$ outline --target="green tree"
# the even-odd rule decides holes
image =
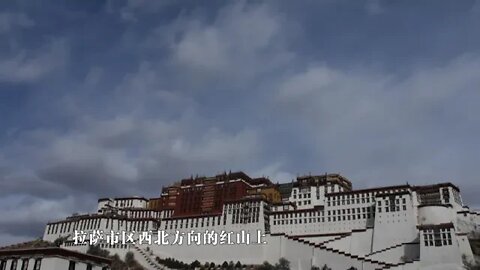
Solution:
[[[109,258],[112,260],[111,267],[112,270],[128,270],[128,266],[123,262],[117,254],[114,255]]]
[[[135,265],[135,261],[134,254],[131,252],[127,252],[125,256],[125,263],[126,263],[128,267],[133,267]]]
[[[480,264],[478,264],[474,262],[469,261],[465,254],[463,254],[462,257],[463,262],[465,270],[480,270]]]
[[[311,270],[319,270],[321,269],[317,266],[313,266],[312,265]]]
[[[241,269],[242,267],[242,263],[241,265],[240,261],[237,261],[236,265],[235,263],[235,268],[237,269]]]
[[[325,264],[322,268],[322,270],[331,270],[331,268],[330,268]]]
[[[53,244],[58,247],[59,247],[66,241],[67,241],[69,236],[64,236],[66,237],[58,237],[58,238],[54,240]]]
[[[132,252],[127,252],[125,256],[125,264],[127,265],[128,269],[135,270],[144,270],[144,268],[135,260],[134,255]]]
[[[111,266],[111,270],[146,270],[136,261],[132,252],[128,252],[125,257],[123,262],[117,254],[109,255],[109,251],[101,248],[97,245],[88,247],[87,254],[108,258],[112,261]],[[157,257],[156,260],[161,263],[161,259]],[[186,267],[180,268],[185,269]]]
[[[194,260],[196,261],[193,261],[190,265],[191,269],[192,267],[193,269],[201,266],[201,264],[198,260]]]
[[[98,245],[90,245],[87,251],[87,254],[90,254],[96,256],[107,258],[109,258],[110,254],[110,253],[108,250],[100,248],[100,246]]]
[[[259,266],[255,269],[262,270],[275,270],[275,267],[268,262],[266,261],[261,265]]]
[[[275,269],[282,270],[289,270],[290,268],[290,262],[286,259],[282,257],[283,258],[280,258],[278,263],[275,265]]]
[[[228,267],[228,262],[226,261],[224,261],[221,266],[223,270],[224,269],[227,269]]]

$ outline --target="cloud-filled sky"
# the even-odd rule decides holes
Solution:
[[[158,196],[162,186],[192,175],[212,175],[226,171],[242,170],[253,176],[268,176],[275,182],[287,182],[299,174],[337,172],[349,178],[356,188],[408,183],[421,184],[450,181],[460,186],[465,202],[474,207],[480,206],[478,173],[480,124],[480,2],[476,1],[226,1],[36,1],[1,1],[0,10],[0,245],[28,240],[42,235],[45,223],[77,212],[93,211],[98,197],[127,195]]]

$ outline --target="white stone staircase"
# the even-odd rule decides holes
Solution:
[[[149,270],[153,269],[156,270],[169,270],[169,268],[161,264],[160,264],[156,261],[156,257],[152,251],[150,250],[146,250],[134,244],[132,250],[139,255],[140,258],[135,257],[137,261],[145,268]]]
[[[351,235],[351,233],[347,233],[347,234],[333,238],[320,244],[311,242],[307,240],[292,236],[286,235],[282,235],[288,239],[314,247],[316,249],[324,250],[324,251],[332,253],[332,255],[339,255],[344,256],[346,260],[354,260],[370,265],[364,269],[372,269],[381,270],[385,269],[394,270],[415,270],[419,269],[420,263],[418,259],[414,259],[403,262],[397,262],[393,263],[384,261],[377,258],[376,259],[368,257],[368,255],[363,255],[353,254],[331,246],[329,245],[337,241],[341,241]],[[396,245],[401,246],[406,244]]]

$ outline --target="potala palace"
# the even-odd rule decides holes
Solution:
[[[355,190],[349,180],[339,174],[311,175],[299,177],[290,183],[275,184],[266,178],[252,178],[242,172],[221,174],[211,177],[194,177],[182,180],[162,189],[159,198],[130,197],[126,198],[99,198],[97,212],[89,214],[76,214],[61,220],[48,223],[44,233],[44,240],[53,241],[60,237],[69,237],[62,247],[73,251],[86,252],[88,244],[75,244],[73,240],[75,231],[91,232],[95,230],[110,231],[134,231],[136,240],[143,232],[160,230],[172,235],[179,232],[206,231],[248,232],[255,236],[261,230],[265,243],[222,245],[163,245],[131,243],[110,244],[103,242],[99,246],[121,256],[130,250],[146,269],[166,269],[155,261],[155,257],[172,258],[189,263],[195,260],[220,264],[225,261],[239,261],[244,264],[261,264],[265,261],[275,263],[282,257],[290,261],[292,269],[311,269],[313,265],[322,268],[325,264],[333,270],[358,269],[462,269],[465,261],[473,262],[478,252],[470,242],[479,235],[480,213],[471,210],[463,204],[459,188],[451,183],[417,186],[408,184]]]

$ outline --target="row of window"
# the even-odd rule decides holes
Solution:
[[[385,205],[400,204],[400,198],[389,198],[385,200],[384,199]],[[377,203],[378,206],[382,206],[382,200],[378,200]],[[402,198],[402,204],[406,204],[406,198]]]
[[[81,220],[73,222],[67,222],[51,224],[47,226],[47,234],[53,234],[69,232],[73,229],[85,230],[88,229],[97,229],[100,225],[101,219],[83,219],[85,220]],[[73,223],[73,227],[72,229],[72,225]]]
[[[453,193],[454,201],[458,204],[462,205],[462,203],[460,195],[458,191],[454,189],[452,189]]]
[[[302,224],[302,219],[304,223],[308,223],[325,222],[325,220],[328,222],[346,221],[357,220],[366,219],[370,219],[374,217],[374,213],[369,213],[365,214],[357,214],[342,216],[333,216],[312,218],[303,218],[287,219],[275,220],[273,221],[273,225],[281,225],[298,224]]]
[[[213,227],[217,221],[217,225],[220,225],[221,220],[221,216],[214,216],[212,217],[198,218],[194,218],[190,219],[190,223],[188,219],[173,220],[169,221],[169,220],[165,221],[164,228],[165,229],[175,229],[192,228],[205,227],[203,226],[210,227],[210,223]]]
[[[101,221],[100,219],[88,219],[86,220],[82,220],[75,222],[67,222],[51,224],[47,226],[47,234],[53,234],[70,232],[75,229],[82,230],[88,230],[99,229]],[[117,224],[117,228],[119,231],[121,226],[122,228],[125,222],[127,226],[126,230],[137,231],[143,231],[148,229],[149,221],[132,221],[118,220]],[[107,219],[106,222],[106,228],[113,229],[113,220]],[[73,228],[71,227],[73,223]]]
[[[261,202],[250,202],[248,203],[227,204],[226,206],[226,209],[224,210],[237,209],[242,209],[248,207],[259,207],[261,204]]]
[[[294,199],[296,198],[296,194],[298,194],[300,199],[302,198],[302,194],[303,192],[304,196],[304,198],[310,198],[310,187],[305,187],[307,188],[302,188],[300,191],[296,188],[292,189],[292,195]],[[326,193],[329,193],[340,192],[344,191],[343,187],[336,185],[327,184],[326,189],[325,188]],[[316,193],[318,197],[320,186],[317,186],[316,189]],[[336,191],[335,188],[335,187],[337,187]],[[305,197],[305,196],[309,196],[307,197]]]
[[[294,212],[279,214],[275,214],[273,215],[273,219],[288,218],[299,217],[316,216],[317,214],[319,215],[323,215],[323,211],[311,211],[309,212]]]
[[[327,216],[344,215],[366,213],[370,213],[375,211],[375,209],[373,205],[372,207],[368,207],[350,208],[346,209],[330,210],[327,211]],[[322,216],[324,215],[324,211],[312,211],[308,212],[295,212],[289,213],[275,214],[273,215],[273,219],[287,218],[306,217],[318,216]]]
[[[164,229],[170,229],[197,228],[213,226],[221,224],[222,216],[214,216],[212,217],[193,218],[189,220],[185,219],[175,220],[168,221],[170,220],[165,221]],[[244,209],[237,209],[229,210],[232,214],[232,224],[247,223],[256,223],[259,221],[260,207],[254,207],[256,208]],[[227,216],[224,212],[223,219],[223,225],[226,225]]]
[[[424,191],[421,193],[417,193],[418,200],[420,204],[424,205],[437,204],[441,204],[442,202],[442,197],[440,191],[441,190],[431,190],[433,191],[428,190],[430,191]]]
[[[307,194],[303,194],[303,198],[311,198],[311,194],[309,193],[305,193]],[[298,195],[298,199],[302,199],[302,195],[300,192]],[[293,199],[296,199],[297,197],[297,196],[295,193],[293,196]]]
[[[395,206],[396,205],[391,205],[389,206],[385,206],[384,210],[386,211],[384,212],[396,212],[400,211],[400,207],[399,205]],[[402,210],[404,211],[408,210],[407,209],[406,205],[402,205]],[[380,213],[382,212],[382,207],[378,207],[377,212]]]
[[[374,197],[378,194],[391,194],[408,191],[409,190],[405,188],[401,188],[399,189],[389,189],[381,190],[365,193],[360,193],[348,194],[336,196],[338,198],[343,199],[343,198],[347,199],[351,199],[360,197]]]
[[[115,200],[115,207],[132,207],[133,205],[133,200]]]
[[[21,259],[21,266],[20,270],[27,270],[29,266],[29,260],[31,259],[26,258],[25,259]],[[37,258],[36,260],[35,258],[33,270],[40,270],[41,268],[41,263],[42,259],[41,258]],[[12,259],[9,270],[17,270],[18,264],[19,259]],[[6,268],[7,264],[7,260],[1,260],[0,263],[0,270],[7,270]]]
[[[338,200],[334,200],[330,201],[331,200],[327,200],[327,206],[347,205],[354,204],[356,200],[356,204],[374,202],[374,198],[367,197],[365,198],[347,199]]]
[[[259,207],[256,207],[252,209],[235,209],[233,210],[232,219],[232,224],[247,223],[257,223],[259,220],[259,215],[260,211]],[[254,210],[252,211],[244,211],[246,210]]]
[[[377,212],[381,213],[383,209],[385,212],[397,212],[401,209],[404,211],[408,210],[407,209],[406,202],[406,198],[399,198],[392,197],[382,200],[378,200],[377,203],[378,209],[377,207]],[[384,209],[382,205],[385,205]]]
[[[393,189],[391,190],[378,191],[367,193],[360,193],[344,195],[341,195],[333,197],[327,197],[327,205],[330,206],[330,200],[332,206],[338,205],[366,203],[374,202],[376,194],[387,194],[399,192],[406,191],[406,189]]]
[[[160,218],[161,216],[161,212],[153,211],[133,211],[129,210],[125,211],[126,210],[121,210],[120,213],[120,215],[128,216],[130,218]]]
[[[135,231],[145,231],[149,229],[149,221],[144,220],[142,221],[132,221],[118,220],[117,223],[117,230],[118,230],[126,224],[126,230]],[[114,220],[107,219],[106,226],[107,230],[108,229],[110,225],[110,229],[113,229],[114,225]]]
[[[305,200],[304,202],[303,200],[303,205],[310,205],[312,203],[311,200]],[[302,201],[298,201],[297,203],[299,207],[300,206],[302,205]]]
[[[76,268],[76,262],[74,261],[69,261],[69,266],[68,270],[78,270],[78,268]],[[93,268],[92,264],[87,264],[86,269],[87,270],[92,270]],[[110,268],[108,267],[103,267],[102,270],[107,270]]]
[[[376,209],[372,206],[373,207],[367,207],[351,208],[345,209],[331,210],[327,211],[327,216],[339,214],[337,215],[343,215],[353,213],[351,214],[360,213],[368,213],[376,211],[374,210]]]
[[[424,242],[425,246],[441,246],[452,245],[452,241],[450,229],[427,229],[429,230],[424,230]]]

